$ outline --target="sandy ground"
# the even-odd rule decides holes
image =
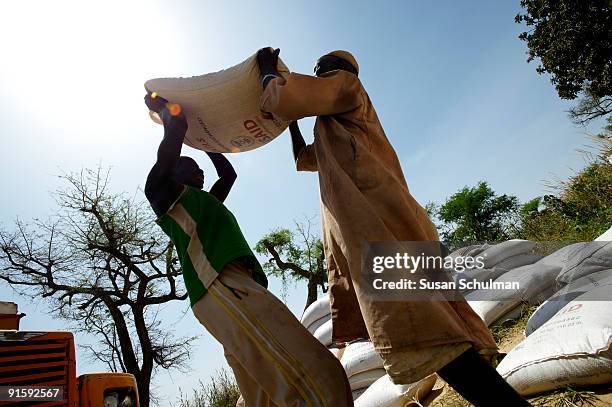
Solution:
[[[433,391],[422,404],[425,407],[469,407],[473,405],[465,400],[442,380],[439,377]],[[523,335],[524,323],[518,323],[516,326],[512,327],[499,343],[500,352],[508,353],[511,350],[523,340]],[[612,386],[605,386],[586,390],[593,391],[599,400],[596,401],[591,404],[578,404],[577,407],[612,407]],[[541,407],[549,407],[565,406],[570,407],[571,405],[558,403],[558,399],[554,398],[548,399],[544,402],[535,398],[530,400],[534,406]]]

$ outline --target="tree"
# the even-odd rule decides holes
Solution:
[[[612,8],[608,0],[561,0],[557,1],[547,0],[521,0],[521,5],[525,12],[516,16],[515,21],[534,28],[520,34],[519,38],[528,44],[528,63],[538,57],[541,63],[536,69],[539,74],[547,73],[551,75],[551,81],[555,86],[559,96],[564,99],[576,99],[580,93],[584,96],[580,104],[570,111],[570,115],[575,122],[585,124],[592,119],[609,114],[612,110]]]
[[[592,240],[609,228],[612,222],[612,137],[609,132],[591,138],[598,153],[594,154],[587,150],[582,151],[587,158],[587,166],[565,181],[558,181],[548,185],[556,193],[532,200],[523,205],[520,212],[521,216],[521,230],[519,236],[526,239],[544,241],[563,241]]]
[[[271,231],[256,244],[255,251],[259,254],[272,256],[263,266],[266,273],[281,278],[285,283],[287,278],[306,281],[308,293],[305,308],[317,300],[318,288],[327,293],[327,272],[322,241],[311,232],[312,220],[308,218],[305,223],[297,223],[295,232],[282,228]]]
[[[496,195],[486,182],[480,182],[477,186],[470,188],[466,186],[450,197],[445,203],[435,210],[436,217],[442,222],[442,236],[449,243],[459,243],[467,241],[498,241],[508,239],[513,233],[514,218],[518,209],[518,200],[515,196],[501,195]],[[434,211],[433,207],[429,204],[429,212]]]
[[[189,398],[181,393],[180,398],[176,407],[235,407],[240,396],[240,391],[238,386],[233,377],[226,370],[222,369],[215,373],[207,385],[201,382],[199,384],[199,388],[193,390],[193,395]]]
[[[110,370],[132,373],[136,378],[141,406],[148,407],[151,399],[150,386],[153,373],[158,368],[184,370],[189,359],[190,344],[195,337],[178,337],[162,327],[158,314],[160,305],[185,300],[188,296],[179,281],[182,273],[177,261],[173,246],[154,223],[151,210],[140,201],[109,191],[109,174],[99,169],[61,176],[68,186],[55,194],[58,209],[56,214],[47,221],[34,220],[30,225],[17,220],[14,231],[0,230],[0,279],[5,281],[18,293],[34,299],[44,298],[49,300],[51,315],[68,320],[75,331],[95,335],[99,344],[85,346],[92,358],[105,364]]]

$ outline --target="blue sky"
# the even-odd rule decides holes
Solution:
[[[313,1],[153,2],[24,2],[4,4],[0,22],[0,33],[5,40],[0,68],[0,115],[2,148],[0,152],[0,189],[4,197],[0,209],[0,225],[9,229],[16,216],[23,220],[52,215],[55,203],[49,193],[61,185],[55,175],[101,165],[111,167],[113,189],[135,193],[143,184],[161,136],[161,129],[150,121],[142,101],[145,80],[161,76],[191,76],[237,64],[263,46],[281,47],[281,56],[293,71],[310,74],[317,57],[336,48],[353,51],[361,66],[360,77],[370,95],[389,138],[396,149],[412,193],[421,202],[441,202],[461,187],[486,179],[498,193],[517,195],[522,202],[546,192],[543,180],[566,177],[584,164],[576,149],[585,143],[585,131],[597,132],[599,125],[584,129],[573,126],[565,113],[572,103],[560,100],[547,77],[535,73],[536,64],[526,64],[526,46],[516,38],[522,27],[514,23],[519,2]],[[288,133],[263,148],[249,153],[229,156],[240,176],[227,202],[252,245],[273,227],[293,225],[293,220],[319,214],[317,175],[294,172]],[[158,394],[173,402],[180,387],[187,392],[224,363],[221,347],[204,331],[184,304],[169,306],[166,312],[169,329],[202,335],[195,350],[191,375],[161,373],[156,379]],[[15,297],[7,287],[0,286],[0,299],[16,301],[27,315],[22,328],[34,330],[66,328],[64,323],[47,317],[44,302],[34,303]],[[298,315],[306,296],[304,286],[290,288],[288,305]],[[207,186],[214,182],[212,168],[204,154],[186,147],[184,152],[196,158],[208,174]],[[102,369],[78,354],[79,373]],[[312,120],[301,121],[302,133],[311,141]],[[280,282],[272,281],[271,290],[280,294]],[[88,338],[77,336],[78,343],[86,343]]]

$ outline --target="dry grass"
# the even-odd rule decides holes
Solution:
[[[534,407],[596,407],[601,406],[600,402],[603,401],[598,398],[594,392],[585,390],[579,391],[569,388],[557,391],[541,396],[535,398],[530,401]]]

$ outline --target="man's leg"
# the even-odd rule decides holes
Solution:
[[[308,406],[317,407],[344,407],[353,405],[348,380],[340,362],[304,328],[282,302],[252,279],[248,270],[235,263],[230,263],[223,271],[207,292],[192,308],[197,318],[249,375],[253,378],[276,405],[294,407]],[[259,407],[249,405],[245,398],[247,407]]]
[[[530,404],[515,391],[491,365],[484,360],[474,348],[470,348],[458,357],[438,371],[438,375],[443,379],[464,398],[473,404],[477,407],[515,407],[530,406]]]
[[[276,407],[276,405],[271,401],[269,397],[257,382],[240,364],[233,356],[226,351],[225,354],[226,359],[233,372],[241,392],[244,403],[243,406],[272,407]]]

